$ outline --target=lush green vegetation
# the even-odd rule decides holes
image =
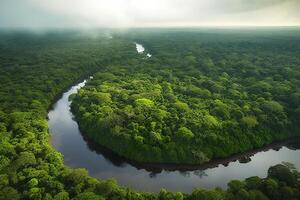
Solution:
[[[167,56],[168,52],[158,50],[164,46],[152,47],[151,51],[156,54],[153,59],[144,60],[136,54],[133,43],[122,35],[110,40],[99,35],[82,35],[74,32],[54,33],[35,35],[24,33],[2,33],[0,35],[0,165],[0,199],[54,199],[58,200],[77,199],[166,199],[243,199],[247,200],[276,199],[300,199],[300,187],[299,174],[291,166],[279,165],[270,168],[267,178],[263,179],[256,177],[249,178],[244,181],[231,181],[227,190],[218,189],[210,190],[196,189],[192,194],[172,193],[162,189],[159,194],[137,192],[130,189],[121,187],[113,180],[104,181],[90,177],[85,169],[71,169],[64,166],[62,155],[54,150],[50,145],[46,114],[54,99],[65,89],[80,79],[99,71],[95,77],[95,81],[91,81],[85,90],[81,91],[80,95],[87,93],[93,88],[101,88],[104,73],[109,68],[113,69],[105,82],[111,85],[113,90],[118,87],[118,81],[113,81],[115,76],[120,77],[115,69],[122,69],[125,76],[124,81],[131,83],[130,77],[136,80],[138,86],[140,81],[148,82],[155,80],[144,73],[148,68],[150,73],[160,73],[155,76],[157,81],[144,85],[152,90],[154,97],[156,91],[155,84],[164,85],[160,76],[164,76],[163,71],[170,75],[169,70],[174,70],[174,79],[183,77],[192,78],[186,69],[180,76],[181,64],[192,57],[183,59],[179,55],[175,55],[176,49],[170,50],[172,56]],[[280,64],[283,71],[278,74],[278,79],[272,81],[273,75],[264,79],[273,88],[275,84],[282,83],[288,90],[277,88],[275,92],[267,90],[265,95],[270,94],[269,98],[263,97],[265,102],[274,101],[279,103],[271,103],[271,108],[278,108],[286,121],[280,130],[287,130],[286,123],[291,127],[296,124],[292,117],[297,115],[297,109],[291,109],[291,101],[299,108],[299,97],[296,85],[299,84],[298,60],[290,50],[297,41],[283,46],[278,60],[272,51],[265,52],[271,55],[259,61],[271,60]],[[220,78],[202,72],[192,65],[186,63],[187,69],[195,70],[197,76],[202,74],[210,84],[210,79],[226,88],[228,84],[223,84],[222,80],[227,77],[229,85],[231,79],[217,71],[208,73],[217,74]],[[178,88],[171,93],[175,99],[184,102],[184,97],[187,97],[188,108],[192,109],[192,98],[176,86],[175,82],[171,76],[165,83]],[[158,100],[145,96],[134,102],[133,106],[140,106],[144,109],[146,114],[153,114],[148,110],[149,105],[156,109]],[[99,92],[95,99],[103,101],[115,100],[112,95],[103,94]],[[265,76],[274,70],[270,67],[262,68],[256,67],[254,71]],[[232,116],[229,110],[229,119],[214,116],[215,120],[223,127]],[[136,70],[141,66],[141,71],[130,75],[128,67],[115,67],[117,66],[129,66]],[[255,113],[249,116],[257,116],[255,129],[262,125],[263,121]],[[180,130],[189,133],[188,129],[196,136],[189,124]],[[231,109],[230,96],[226,96],[224,103]],[[183,88],[187,87],[188,81],[182,79],[176,83],[182,83]],[[247,109],[251,111],[253,100],[249,97],[246,102],[250,104]],[[291,93],[291,99],[282,94],[282,90]],[[233,52],[236,62],[241,56],[237,52]],[[230,68],[223,71],[232,77]],[[246,74],[244,80],[240,78],[241,82],[252,78]],[[210,95],[212,100],[215,94],[211,90]],[[239,73],[249,72],[246,68]],[[216,97],[225,93],[221,90]],[[248,91],[244,84],[242,90]],[[277,130],[276,134],[280,135],[283,133]],[[76,115],[80,118],[79,108]],[[159,70],[163,65],[168,67]],[[246,117],[248,112],[242,111]],[[196,84],[191,80],[191,86]],[[143,83],[141,90],[145,91]],[[100,104],[94,104],[97,109]],[[162,54],[155,53],[155,49]],[[93,101],[89,97],[86,101]],[[266,131],[270,124],[266,124]],[[218,131],[215,138],[219,138]],[[122,102],[115,101],[116,105]],[[171,64],[170,57],[174,59]],[[199,59],[194,55],[198,63]],[[127,128],[126,125],[119,128]],[[178,44],[185,45],[180,41]],[[294,50],[295,56],[298,51]],[[268,134],[269,138],[274,135]],[[240,62],[239,66],[244,67]],[[159,37],[154,35],[150,37]]]
[[[149,59],[142,59],[136,63],[132,62],[127,65],[104,68],[94,75],[94,79],[75,96],[72,107],[81,128],[89,137],[127,158],[142,162],[175,163],[202,163],[215,158],[221,158],[265,145],[273,141],[290,137],[299,134],[300,106],[300,61],[299,36],[292,40],[288,40],[291,36],[278,33],[265,39],[261,33],[254,35],[243,32],[237,33],[212,35],[208,32],[200,33],[196,31],[185,32],[171,31],[165,33],[131,34],[132,39],[141,41],[154,56]]]
[[[127,62],[126,58],[136,54],[133,44],[126,41],[116,39],[112,41],[101,37],[97,38],[70,32],[71,33],[36,35],[21,33],[1,33],[0,50],[0,133],[0,171],[1,175],[0,182],[0,199],[45,199],[65,199],[72,198],[86,190],[91,192],[92,188],[113,184],[109,182],[101,182],[88,176],[86,171],[81,169],[73,170],[64,167],[62,156],[52,148],[49,142],[48,128],[46,118],[47,111],[54,99],[65,89],[75,82],[93,73],[102,66],[117,63]]]

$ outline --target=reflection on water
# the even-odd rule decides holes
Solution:
[[[135,43],[137,52],[140,54],[144,53],[145,49],[141,44]]]
[[[64,155],[65,164],[71,167],[82,167],[87,169],[91,176],[103,179],[114,178],[122,185],[132,187],[138,190],[147,191],[159,191],[161,187],[174,191],[180,191],[189,192],[196,187],[210,188],[219,187],[225,187],[230,180],[235,179],[244,179],[251,176],[256,176],[265,177],[267,174],[267,169],[271,166],[285,161],[286,162],[294,163],[297,169],[300,170],[300,157],[299,142],[291,144],[287,142],[283,144],[275,144],[257,151],[248,152],[247,154],[234,156],[228,159],[218,160],[201,166],[155,165],[142,165],[129,161],[94,143],[87,138],[82,136],[77,123],[73,120],[73,116],[70,110],[70,102],[68,99],[71,94],[76,93],[79,88],[85,86],[85,81],[73,87],[68,91],[54,104],[53,109],[48,113],[49,121],[49,129],[52,136],[52,143],[54,147]]]
[[[145,47],[144,49],[143,45],[136,43],[135,42],[137,52],[140,54],[143,54],[145,50]],[[153,56],[149,53],[147,53],[146,56],[148,58],[152,57]]]

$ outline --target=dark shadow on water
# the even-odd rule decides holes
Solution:
[[[91,139],[86,136],[86,134],[81,134],[88,147],[90,150],[102,155],[108,161],[114,165],[118,167],[126,167],[128,164],[131,165],[137,169],[144,169],[150,173],[150,177],[154,177],[158,174],[162,172],[163,170],[168,171],[179,171],[181,175],[185,176],[189,176],[189,172],[193,171],[197,176],[202,177],[206,175],[204,170],[218,167],[219,165],[228,166],[232,162],[239,161],[239,163],[246,163],[251,162],[251,157],[260,152],[265,152],[272,149],[272,150],[279,151],[282,147],[286,147],[292,150],[300,150],[300,138],[298,137],[290,139],[283,141],[278,141],[260,148],[252,150],[242,153],[236,154],[226,158],[219,159],[215,159],[206,163],[202,164],[183,164],[151,163],[140,163],[130,160],[115,153],[111,150],[101,145],[96,143]]]
[[[62,95],[58,101],[54,103],[48,115],[49,130],[52,137],[51,144],[64,155],[66,165],[70,167],[81,167],[86,168],[93,177],[98,178],[105,179],[113,177],[122,185],[138,189],[144,191],[159,191],[162,187],[172,191],[179,191],[191,192],[193,187],[199,187],[210,188],[219,187],[226,188],[227,183],[233,179],[242,180],[247,177],[254,176],[265,177],[270,166],[284,162],[289,162],[295,164],[300,170],[300,162],[297,149],[300,149],[300,139],[292,139],[282,142],[277,142],[267,146],[241,154],[237,154],[225,159],[219,159],[200,165],[163,164],[147,163],[139,163],[129,160],[94,142],[90,139],[78,129],[78,125],[70,110],[69,96],[77,91],[75,89],[84,86],[83,82],[74,86]],[[281,148],[284,146],[289,149]],[[267,151],[273,149],[276,151]]]

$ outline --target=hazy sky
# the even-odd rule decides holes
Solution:
[[[15,28],[20,27],[39,28],[66,27],[70,28],[79,27],[87,28],[104,27],[131,27],[168,26],[211,26],[216,25],[220,26],[243,25],[250,25],[261,26],[265,25],[278,26],[300,25],[300,0],[0,0],[0,27],[6,27]]]

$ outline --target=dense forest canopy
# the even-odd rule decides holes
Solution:
[[[87,84],[76,96],[73,101],[73,109],[83,131],[98,142],[125,157],[142,162],[179,163],[202,163],[212,159],[224,157],[268,144],[275,140],[283,139],[299,134],[300,106],[300,79],[299,38],[291,40],[280,32],[275,31],[274,36],[265,37],[262,32],[255,34],[244,31],[223,34],[219,32],[211,33],[207,30],[200,33],[194,30],[186,32],[172,30],[161,33],[153,32],[142,34],[138,31],[127,36],[133,40],[141,42],[154,57],[141,59],[136,63],[131,63],[127,66],[120,65],[102,69],[94,75],[94,79]]]
[[[292,165],[286,163],[270,167],[267,178],[251,177],[244,181],[232,180],[226,190],[218,188],[212,190],[196,189],[190,194],[178,192],[172,193],[163,189],[158,194],[135,191],[131,189],[118,186],[114,180],[100,180],[90,177],[85,169],[72,169],[64,166],[62,155],[51,147],[46,118],[47,111],[62,91],[79,80],[94,74],[94,79],[74,97],[73,109],[82,129],[88,130],[87,124],[97,120],[87,133],[101,144],[97,138],[110,134],[121,144],[121,140],[131,145],[124,148],[130,158],[143,161],[148,161],[131,151],[136,148],[152,155],[156,161],[185,162],[203,162],[211,158],[224,156],[268,143],[276,139],[282,139],[297,134],[300,110],[299,80],[299,30],[261,30],[256,34],[249,30],[240,31],[234,30],[196,30],[132,30],[127,33],[115,32],[112,39],[102,34],[86,34],[75,31],[39,34],[0,32],[0,199],[158,199],[258,199],[300,199],[299,174]],[[148,59],[136,53],[134,41],[141,42],[153,56]],[[168,147],[175,157],[168,161],[163,155]],[[105,140],[116,152],[120,153],[112,141]],[[240,138],[241,142],[234,140],[233,136]],[[181,151],[174,150],[174,145],[178,146]],[[224,149],[219,148],[215,144],[222,144]],[[129,117],[128,124],[123,118]],[[195,152],[197,144],[200,150]],[[193,152],[190,156],[185,152]],[[153,146],[157,147],[152,153]]]

